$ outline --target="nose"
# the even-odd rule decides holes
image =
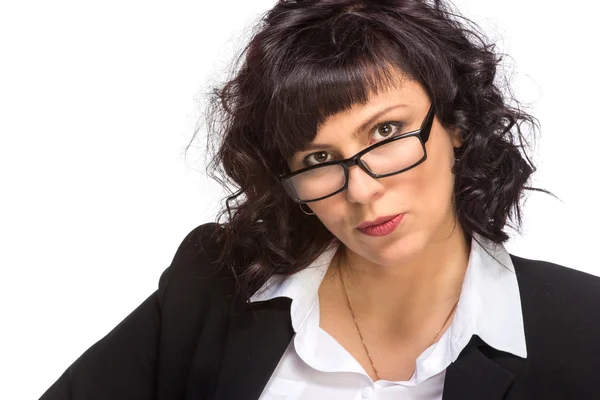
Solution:
[[[348,201],[352,203],[367,203],[373,200],[373,198],[382,195],[384,187],[381,180],[372,177],[363,170],[361,169],[359,165],[354,165],[349,168],[348,173],[348,186],[346,192]]]

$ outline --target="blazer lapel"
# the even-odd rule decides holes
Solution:
[[[478,400],[482,399],[491,400],[498,400],[503,399],[505,394],[511,385],[513,380],[513,374],[496,363],[481,352],[481,348],[487,345],[477,336],[473,336],[470,342],[461,353],[455,362],[447,368],[443,393],[443,400]]]
[[[240,305],[232,311],[228,329],[228,335],[225,345],[219,377],[213,398],[215,400],[247,400],[258,399],[289,344],[294,333],[291,323],[290,311],[291,299],[287,298],[275,298],[268,301]]]

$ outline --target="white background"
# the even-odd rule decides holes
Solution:
[[[157,288],[159,275],[169,264],[181,240],[194,227],[213,220],[222,194],[218,185],[204,177],[202,136],[186,161],[183,154],[201,114],[202,95],[228,64],[234,51],[241,48],[245,30],[274,0],[230,1],[121,1],[87,2],[58,0],[50,2],[25,1],[0,4],[0,322],[0,399],[37,399],[82,352],[102,337]],[[566,7],[546,0],[460,1],[455,1],[461,12],[479,22],[490,35],[499,39],[499,49],[513,56],[506,60],[511,69],[517,93],[543,125],[534,160],[539,166],[534,184],[553,191],[562,201],[543,194],[531,193],[525,206],[524,236],[515,236],[506,246],[515,255],[546,260],[600,275],[600,263],[597,258],[599,216],[597,212],[599,134],[598,26],[596,1],[568,2]]]

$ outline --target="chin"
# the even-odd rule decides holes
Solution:
[[[390,261],[390,263],[396,264],[404,260],[409,259],[422,252],[426,247],[427,239],[428,235],[422,231],[412,231],[408,232],[399,232],[399,234],[383,248],[379,249],[380,257]]]

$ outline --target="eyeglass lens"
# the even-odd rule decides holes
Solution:
[[[418,163],[424,156],[424,149],[418,136],[408,136],[401,139],[395,140],[375,148],[363,155],[361,159],[369,171],[378,175],[392,174],[406,169]],[[312,169],[294,176],[287,180],[286,184],[293,195],[300,201],[310,201],[327,196],[343,188],[345,184],[344,168],[340,165],[329,165],[324,167]]]

